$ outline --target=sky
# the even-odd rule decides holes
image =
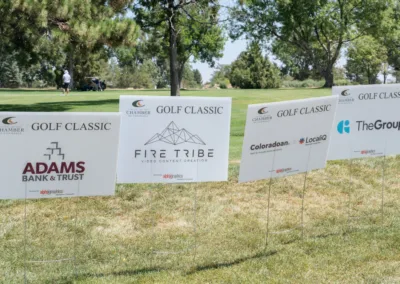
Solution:
[[[236,60],[239,54],[246,49],[247,45],[247,41],[243,39],[232,42],[229,39],[225,45],[225,47],[223,53],[224,54],[222,58],[218,60],[216,60],[217,64],[215,65],[217,68],[218,64],[230,64],[235,60]],[[210,81],[212,73],[213,73],[216,68],[213,68],[209,67],[207,63],[195,62],[197,63],[192,63],[193,69],[198,69],[200,72],[202,76],[203,80],[204,83]]]

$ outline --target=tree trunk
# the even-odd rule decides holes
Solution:
[[[175,25],[176,20],[174,13],[174,0],[168,0],[168,7],[170,11],[169,20],[169,37],[170,35],[169,42],[170,64],[170,78],[171,92],[171,96],[180,96],[179,81],[178,75],[177,52],[177,33]]]
[[[179,68],[178,75],[179,87],[182,88],[182,82],[184,71],[184,64],[182,64]]]
[[[71,77],[70,85],[69,86],[70,90],[72,90],[74,86],[74,50],[72,46],[71,47],[68,53],[68,60],[69,58],[68,66],[68,70]]]
[[[325,71],[324,69],[323,75],[325,80],[325,84],[324,84],[323,88],[332,88],[334,83],[333,72],[333,67],[329,66]]]

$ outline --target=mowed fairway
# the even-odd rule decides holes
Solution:
[[[266,223],[269,180],[238,185],[237,181],[247,104],[298,99],[330,95],[330,90],[314,89],[293,90],[238,90],[182,91],[182,96],[225,96],[233,98],[229,178],[229,182],[182,185],[118,185],[115,197],[30,200],[26,202],[27,223],[24,223],[25,205],[24,200],[0,201],[0,283],[23,283],[25,267],[28,283],[286,283],[400,283],[400,157],[386,157],[385,164],[383,158],[330,162],[326,169],[309,173],[305,192],[304,237],[300,225],[304,174],[273,180],[271,191],[270,234],[268,246],[265,246]],[[121,94],[156,95],[168,95],[168,91],[127,91],[75,92],[69,97],[60,97],[56,91],[0,91],[0,111],[26,111],[113,112],[118,111],[118,99]],[[382,184],[384,185],[384,208],[381,212]],[[383,165],[385,169],[385,182],[382,183]],[[64,259],[58,263],[42,261]],[[196,203],[196,214],[192,211]]]

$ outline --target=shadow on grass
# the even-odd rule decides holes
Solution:
[[[155,267],[153,268],[145,268],[134,270],[128,270],[118,271],[110,273],[86,273],[78,274],[76,278],[72,277],[75,280],[84,280],[90,278],[101,278],[113,276],[117,277],[120,276],[133,276],[143,274],[158,272],[159,272],[165,269]],[[64,276],[56,279],[52,279],[45,283],[74,283],[76,282],[71,282],[71,276]]]
[[[129,276],[133,276],[137,275],[155,273],[168,270],[168,269],[160,267],[153,267],[149,268],[145,268],[133,270],[126,270],[118,271],[107,273],[82,273],[77,275],[77,280],[82,280],[90,278],[103,278],[108,277]],[[249,256],[245,257],[239,258],[230,262],[225,262],[206,265],[198,266],[195,267],[184,275],[189,275],[201,271],[223,268],[228,267],[242,263],[249,260],[267,257],[277,254],[276,250],[266,252],[260,252],[254,255]],[[65,283],[62,281],[70,280],[62,276],[63,278],[53,279],[48,283]],[[64,282],[69,284],[70,282]]]
[[[273,256],[273,255],[277,254],[278,250],[270,250],[272,251],[264,252],[260,252],[254,255],[243,257],[229,262],[225,262],[209,264],[205,265],[197,266],[194,268],[189,272],[186,274],[192,274],[201,271],[230,267],[236,265],[240,264],[246,261],[256,259]]]
[[[158,272],[159,272],[165,269],[154,267],[152,268],[146,268],[134,270],[128,270],[118,271],[110,273],[88,273],[82,274],[78,276],[79,279],[90,278],[98,278],[112,276],[131,276],[143,274]]]
[[[115,104],[117,107],[119,103],[119,99],[109,99],[105,100],[100,100],[78,101],[65,101],[61,102],[41,103],[33,104],[29,105],[19,104],[6,104],[0,105],[0,111],[7,111],[30,112],[61,112],[69,110],[74,108],[78,106],[97,106],[109,104]]]

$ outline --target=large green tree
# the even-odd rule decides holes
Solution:
[[[222,30],[219,24],[219,19],[218,12],[220,8],[218,1],[195,0],[183,1],[166,0],[158,1],[138,0],[132,9],[136,21],[149,36],[148,50],[153,56],[157,56],[158,60],[164,62],[169,58],[170,70],[170,83],[172,96],[179,96],[180,92],[179,88],[184,74],[184,69],[186,64],[191,57],[196,61],[207,62],[213,67],[215,63],[215,59],[221,57],[225,41]]]
[[[230,81],[233,87],[237,87],[245,89],[278,88],[280,84],[279,68],[273,64],[269,60],[267,56],[263,56],[259,44],[254,42],[249,45],[247,50],[241,53],[235,61],[231,64]]]
[[[48,1],[24,0],[26,1],[0,1],[0,44],[3,49],[10,51],[17,51],[20,64],[31,65],[41,61],[45,58],[53,58],[60,55],[60,51],[56,47],[62,46],[62,52],[67,54],[68,67],[73,76],[75,63],[82,62],[83,57],[98,51],[106,46],[114,46],[123,44],[128,45],[134,44],[138,29],[133,20],[122,17],[133,0],[88,0],[84,1],[78,0]],[[45,52],[37,46],[54,46],[52,52]],[[54,50],[58,51],[58,54],[54,54]]]
[[[356,40],[352,42],[348,49],[347,54],[348,58],[346,68],[348,75],[348,77],[356,81],[364,78],[368,84],[375,84],[377,80],[377,75],[382,69],[382,65],[386,63],[387,59],[387,51],[385,47],[381,45],[378,41],[371,36],[366,36]]]
[[[393,4],[391,0],[250,0],[246,1],[240,0],[238,5],[231,12],[232,19],[231,24],[231,37],[237,38],[244,34],[249,37],[264,41],[279,42],[290,44],[292,48],[296,49],[296,54],[301,54],[309,60],[325,80],[325,87],[331,87],[333,83],[333,69],[345,44],[374,31],[387,18],[386,10]]]
[[[382,66],[382,72],[384,76],[384,81],[386,81],[386,76],[390,73],[396,76],[396,82],[399,82],[400,77],[398,75],[400,71],[400,30],[398,26],[398,22],[400,21],[400,2],[395,0],[395,5],[389,6],[386,12],[386,21],[382,23],[382,26],[379,32],[371,35],[383,46],[387,49],[387,53],[388,61],[386,66],[386,64]]]
[[[292,77],[296,80],[305,80],[311,77],[316,77],[315,67],[313,69],[313,63],[311,59],[302,51],[293,46],[289,43],[281,41],[275,41],[272,47],[272,52],[282,63],[281,69],[282,75],[288,75]]]

